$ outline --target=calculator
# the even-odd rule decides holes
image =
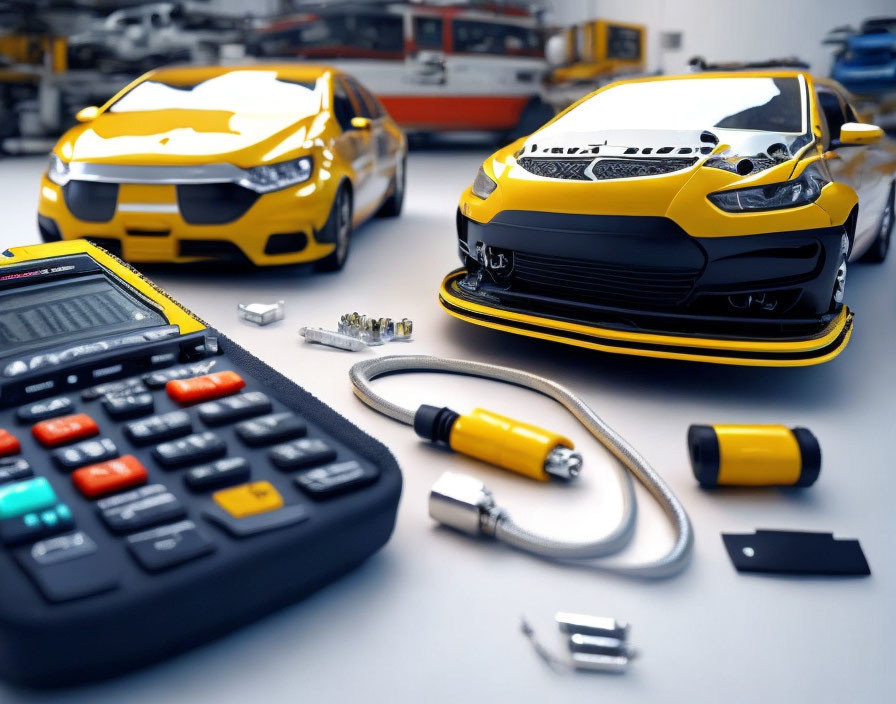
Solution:
[[[297,600],[352,569],[385,544],[393,529],[403,479],[390,451],[301,388],[203,322],[123,262],[87,242],[78,240],[11,249],[0,255],[0,678],[27,686],[59,687],[108,677],[165,658],[219,636]]]

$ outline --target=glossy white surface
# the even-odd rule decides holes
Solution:
[[[375,220],[358,231],[344,272],[317,276],[302,270],[210,271],[148,267],[145,272],[181,302],[389,445],[403,467],[406,482],[395,535],[385,549],[354,573],[301,603],[183,657],[113,681],[72,691],[39,694],[0,687],[3,704],[118,704],[280,702],[626,702],[887,702],[896,699],[896,676],[891,665],[896,636],[894,513],[896,474],[893,470],[896,319],[895,258],[883,266],[851,264],[846,299],[857,314],[853,342],[837,360],[819,367],[792,370],[733,368],[609,356],[474,328],[445,315],[435,296],[442,275],[457,265],[453,219],[457,195],[472,179],[486,150],[411,153],[405,214],[398,220]],[[479,405],[568,433],[586,454],[582,481],[570,487],[536,484],[427,447],[409,429],[368,411],[351,393],[346,370],[362,356],[402,353],[470,357],[529,369],[573,387],[661,471],[689,510],[696,532],[695,558],[686,573],[666,582],[639,582],[550,565],[507,549],[436,529],[425,512],[428,489],[443,470],[467,471],[483,479],[520,519],[567,536],[601,531],[615,523],[619,503],[608,457],[556,404],[515,388],[459,378],[410,376],[382,381],[383,388],[406,402],[447,404],[462,412]],[[819,484],[798,494],[769,491],[701,492],[691,476],[685,449],[685,431],[692,422],[778,422],[809,427],[819,437],[825,459]],[[824,530],[860,539],[874,575],[865,579],[795,579],[738,575],[730,564],[718,533],[748,531],[757,527]],[[625,676],[553,674],[539,661],[518,629],[519,614],[527,615],[546,644],[561,645],[551,617],[558,610],[613,616],[632,624],[631,642],[643,652]],[[358,354],[305,345],[296,332],[301,325],[333,327],[342,313],[354,311],[414,319],[415,342],[390,344]],[[0,160],[0,190],[5,220],[0,242],[4,246],[38,241],[33,220],[42,159]],[[639,491],[640,523],[629,557],[656,556],[671,539],[665,522],[648,497]],[[286,320],[260,328],[237,319],[237,303],[286,300]]]

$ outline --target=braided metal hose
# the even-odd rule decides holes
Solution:
[[[417,372],[451,373],[499,381],[527,388],[556,400],[574,415],[621,463],[618,474],[623,503],[622,515],[617,526],[604,537],[589,541],[564,541],[552,539],[527,530],[516,524],[505,510],[495,508],[492,513],[494,537],[523,551],[551,560],[578,563],[618,552],[630,542],[636,521],[636,501],[631,477],[632,473],[660,504],[675,528],[676,538],[673,547],[661,558],[641,564],[623,564],[612,562],[594,563],[594,567],[619,574],[642,577],[662,577],[674,575],[686,566],[692,549],[693,533],[689,518],[683,506],[661,477],[632,446],[610,427],[582,400],[565,387],[550,380],[521,370],[479,362],[424,356],[407,356],[395,355],[361,361],[351,367],[349,374],[356,395],[371,408],[404,424],[413,425],[415,411],[395,404],[372,390],[371,381],[390,374]]]

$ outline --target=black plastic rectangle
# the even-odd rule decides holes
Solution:
[[[768,530],[758,530],[751,534],[721,534],[730,558],[739,572],[752,572],[811,575],[839,575],[866,576],[872,574],[858,540],[837,540],[829,533]]]

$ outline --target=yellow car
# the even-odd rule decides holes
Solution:
[[[84,108],[77,116],[81,124],[68,131],[55,146],[41,184],[38,217],[39,230],[45,242],[85,237],[132,262],[173,262],[232,259],[263,265],[315,262],[320,270],[339,270],[347,259],[352,229],[373,214],[399,215],[405,192],[407,140],[376,98],[353,78],[330,67],[294,64],[233,67],[188,67],[153,70],[135,81],[101,107]]]
[[[578,102],[534,133],[496,152],[483,163],[473,184],[462,195],[456,220],[463,268],[448,275],[439,294],[444,309],[465,321],[506,331],[617,353],[737,364],[795,366],[827,361],[843,350],[851,334],[852,315],[843,302],[847,260],[863,257],[880,262],[887,254],[894,209],[894,153],[877,126],[860,123],[838,85],[798,71],[720,73],[626,80],[609,85]]]

